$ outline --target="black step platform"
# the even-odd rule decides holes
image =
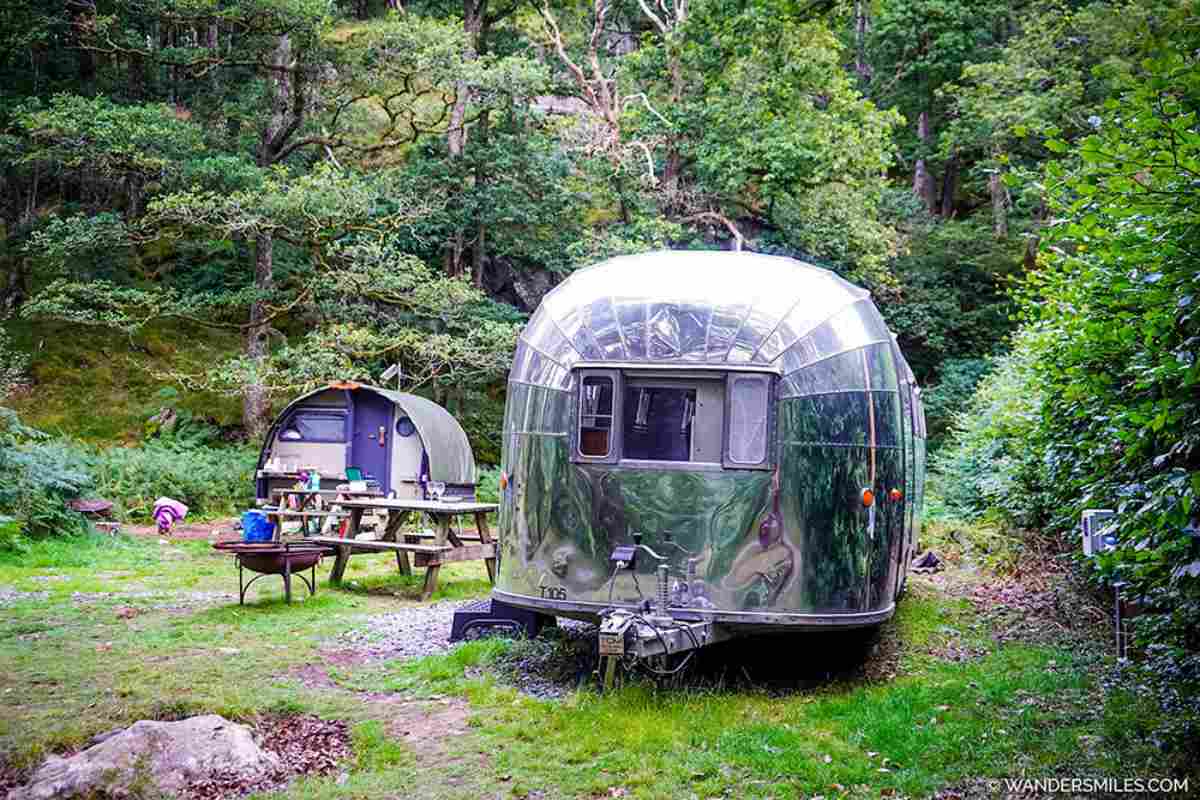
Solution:
[[[540,632],[543,626],[556,626],[556,619],[551,616],[513,606],[489,598],[472,602],[461,607],[454,613],[450,638],[451,642],[482,637],[487,635],[507,633],[512,634],[521,633],[528,638],[535,638]]]

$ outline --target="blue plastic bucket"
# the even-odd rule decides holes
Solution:
[[[255,510],[249,510],[242,515],[242,523],[245,542],[268,542],[273,540],[274,526],[262,511]]]

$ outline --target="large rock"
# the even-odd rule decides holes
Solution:
[[[173,722],[140,721],[69,758],[51,756],[34,774],[28,785],[9,792],[7,800],[35,800],[95,796],[118,798],[176,797],[187,794],[190,787],[215,781],[252,783],[282,771],[278,756],[257,746],[248,727],[231,722],[218,715],[205,715]]]
[[[533,312],[537,308],[545,294],[555,287],[561,276],[544,270],[526,269],[502,258],[490,259],[485,265],[484,274],[484,287],[493,298],[506,302],[526,312]]]

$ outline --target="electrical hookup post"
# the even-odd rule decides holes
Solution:
[[[617,546],[610,556],[613,571],[609,581],[608,608],[601,612],[598,642],[602,687],[606,692],[613,687],[619,662],[628,668],[641,667],[659,678],[677,674],[687,667],[696,650],[726,638],[720,627],[703,618],[705,602],[703,584],[696,576],[698,559],[688,553],[685,575],[672,577],[667,558],[642,543],[643,533],[632,533],[635,544]],[[617,578],[625,573],[631,574],[639,602],[635,609],[611,606]],[[654,598],[642,597],[636,570],[639,556],[650,558],[656,564]],[[666,545],[678,547],[667,534],[663,537]]]

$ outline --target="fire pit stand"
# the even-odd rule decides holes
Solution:
[[[311,596],[315,595],[317,584],[315,574],[316,566],[323,556],[332,553],[329,548],[302,541],[284,542],[251,543],[240,541],[215,542],[213,548],[221,551],[233,553],[238,565],[239,589],[239,604],[244,605],[246,592],[255,581],[267,575],[280,575],[284,581],[285,601],[290,603],[292,598],[291,581],[293,576],[299,578],[307,587]],[[244,577],[245,569],[257,574],[247,582]],[[310,578],[303,575],[305,570],[310,570]]]

